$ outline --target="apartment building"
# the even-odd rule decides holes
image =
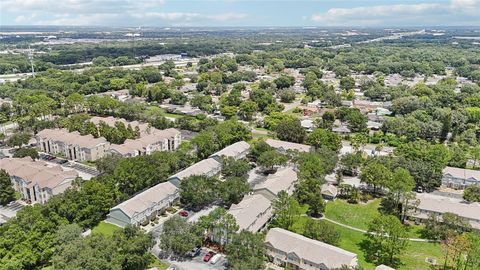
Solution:
[[[292,167],[282,167],[277,170],[275,174],[271,174],[263,181],[259,183],[253,187],[253,192],[256,194],[261,194],[271,201],[273,202],[276,198],[279,192],[286,191],[289,196],[293,194],[295,188],[295,184],[298,180],[297,173]]]
[[[337,247],[315,240],[303,236],[280,228],[271,228],[266,235],[265,243],[267,250],[267,255],[270,261],[275,264],[284,267],[288,267],[297,270],[321,270],[338,269],[344,266],[354,269],[358,264],[357,255]]]
[[[82,135],[78,132],[70,132],[66,129],[45,129],[37,133],[36,137],[37,143],[37,147],[42,151],[48,153],[61,155],[71,160],[82,161],[94,161],[105,156],[110,148],[110,144],[104,137],[95,138],[91,135]]]
[[[409,217],[424,221],[428,219],[430,215],[434,215],[441,220],[444,213],[453,213],[467,220],[474,229],[480,230],[480,203],[467,203],[460,199],[424,193],[415,195],[419,204],[408,212]]]
[[[63,170],[62,167],[57,165],[53,166],[41,161],[35,161],[28,157],[23,158],[8,158],[0,159],[0,169],[4,170],[10,175],[15,191],[21,193],[23,199],[30,203],[38,203],[43,204],[50,198],[55,195],[62,193],[71,186],[72,182],[78,177],[78,173],[74,170],[68,171]]]
[[[442,181],[442,185],[452,188],[459,189],[463,189],[471,185],[480,185],[480,171],[453,167],[445,167],[443,171]]]
[[[172,205],[173,202],[179,198],[179,189],[169,182],[165,182],[159,184],[140,193],[112,208],[111,208],[106,220],[108,222],[123,227],[130,225],[146,225],[149,221],[168,207]]]

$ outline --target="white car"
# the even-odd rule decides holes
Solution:
[[[210,263],[213,264],[214,264],[218,262],[222,256],[221,254],[216,254],[211,258]]]

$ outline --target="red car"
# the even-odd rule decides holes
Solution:
[[[209,251],[204,257],[203,260],[204,262],[208,262],[215,254],[213,251]]]
[[[179,214],[180,216],[184,217],[188,217],[189,213],[188,215],[188,212],[183,210],[184,211],[180,211]]]

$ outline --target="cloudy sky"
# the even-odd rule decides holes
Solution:
[[[50,25],[129,26],[316,26],[480,26],[480,0],[413,0],[407,1],[387,0],[227,0],[0,0],[0,25]]]

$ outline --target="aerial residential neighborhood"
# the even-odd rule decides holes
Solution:
[[[480,270],[480,2],[475,0],[413,1],[303,1],[117,0],[33,1],[0,0],[0,270],[445,270]]]

